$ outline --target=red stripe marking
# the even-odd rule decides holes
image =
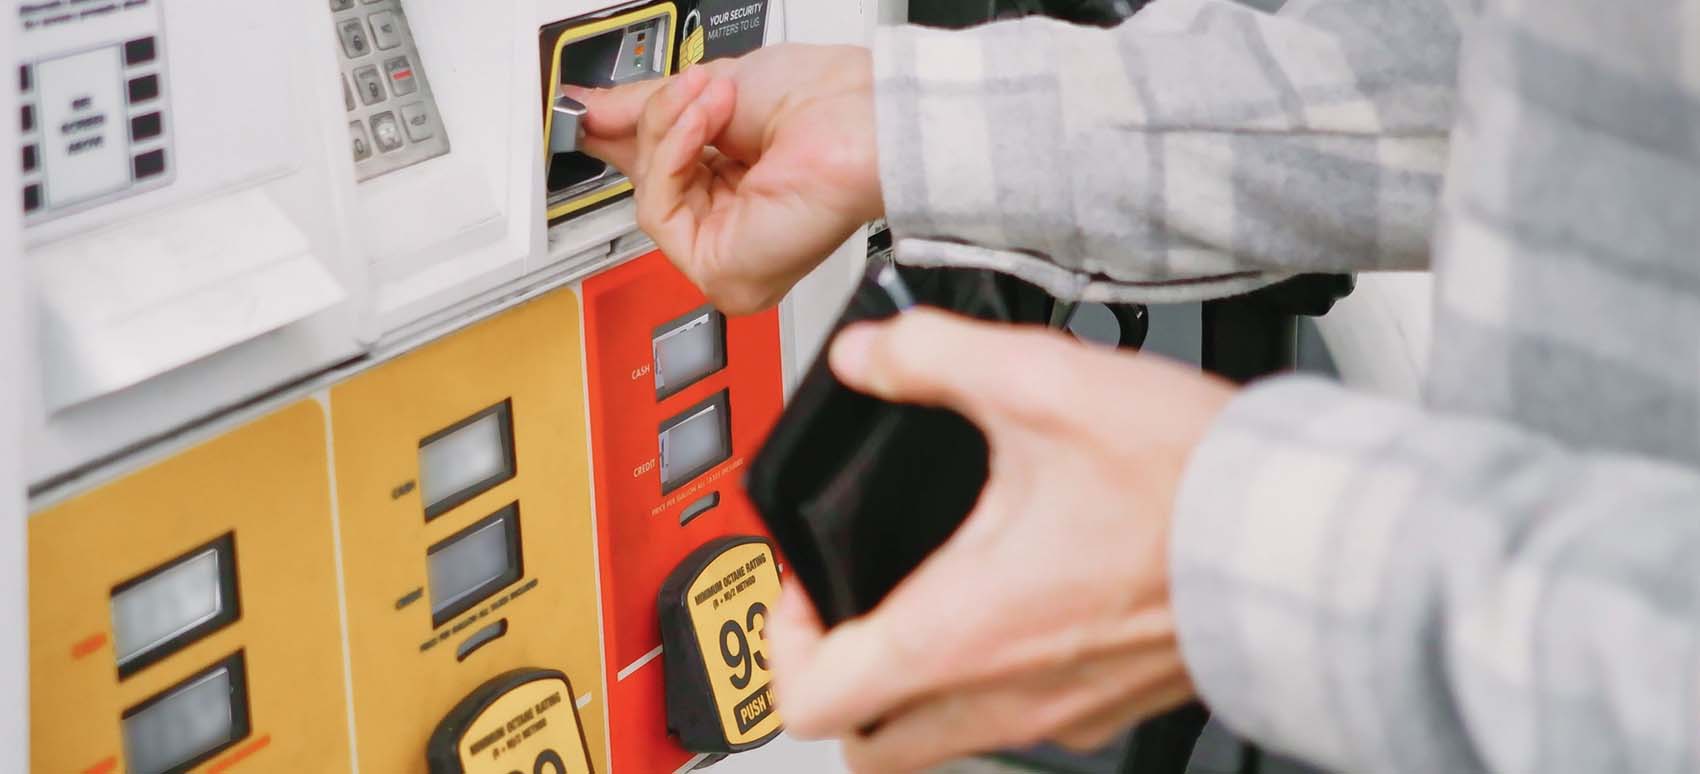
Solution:
[[[111,774],[116,768],[117,764],[117,760],[115,756],[110,756],[96,764],[83,770],[83,774]]]
[[[392,77],[397,80],[409,78],[412,76],[411,70],[399,70],[394,73]]]
[[[208,769],[206,774],[220,774],[267,746],[270,741],[270,735],[268,734],[260,737],[238,749]]]
[[[71,649],[71,656],[75,659],[81,659],[98,651],[107,643],[107,634],[99,633],[88,637],[74,644]]]

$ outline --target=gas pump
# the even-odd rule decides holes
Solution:
[[[784,39],[859,43],[874,23],[872,6],[753,0],[499,0],[468,4],[343,0],[283,4],[250,0],[92,0],[23,4],[0,40],[17,78],[0,105],[21,120],[0,130],[21,163],[0,168],[0,293],[20,293],[25,304],[0,298],[0,399],[0,526],[18,578],[0,600],[0,657],[19,660],[0,687],[0,733],[30,732],[8,771],[171,772],[672,772],[712,762],[726,772],[828,768],[832,748],[784,741],[758,682],[734,696],[693,672],[687,645],[663,647],[661,593],[674,571],[727,575],[729,561],[768,584],[738,590],[747,608],[776,587],[782,556],[749,567],[760,530],[729,486],[825,329],[818,309],[845,293],[865,243],[859,234],[774,313],[731,321],[714,313],[635,226],[628,184],[555,141],[571,137],[572,107],[553,100],[560,83],[624,83]],[[671,706],[734,707],[731,738],[671,719]],[[752,666],[762,646],[759,623],[742,631]],[[2,498],[28,489],[27,506]]]

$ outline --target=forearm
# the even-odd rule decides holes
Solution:
[[[1583,453],[1494,422],[1426,414],[1416,408],[1358,397],[1332,385],[1293,379],[1258,387],[1236,401],[1193,459],[1178,505],[1173,543],[1173,591],[1185,656],[1204,697],[1237,731],[1337,770],[1391,772],[1504,772],[1693,771],[1700,648],[1700,473],[1636,458]]]
[[[1037,18],[961,32],[898,28],[882,31],[876,55],[881,171],[887,213],[900,242],[899,257],[917,263],[990,265],[1028,275],[1063,295],[1131,293],[1162,296],[1203,277],[1275,277],[1296,272],[1424,267],[1450,121],[1458,32],[1443,0],[1323,0],[1275,17],[1218,0],[1163,0],[1114,31],[1073,27]]]

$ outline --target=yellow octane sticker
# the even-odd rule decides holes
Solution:
[[[523,684],[505,694],[470,723],[459,745],[460,758],[466,774],[509,774],[515,770],[529,774],[593,774],[574,708],[574,698],[567,683],[558,679],[545,679]]]
[[[686,596],[690,614],[727,742],[734,746],[758,741],[778,730],[782,722],[774,706],[764,632],[768,611],[780,594],[779,574],[770,547],[759,542],[736,545],[716,557],[698,577]]]

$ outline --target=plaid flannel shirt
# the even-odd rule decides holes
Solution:
[[[1067,297],[1157,301],[1230,292],[1297,272],[1431,267],[1437,275],[1436,336],[1423,407],[1389,403],[1304,377],[1276,378],[1249,389],[1230,406],[1191,461],[1174,519],[1172,584],[1184,655],[1206,701],[1242,734],[1332,769],[1383,772],[1683,772],[1700,770],[1700,254],[1700,0],[1294,0],[1274,16],[1218,0],[1159,0],[1122,27],[1104,32],[1027,19],[959,33],[896,27],[879,33],[876,61],[882,182],[901,261],[1010,270]]]

